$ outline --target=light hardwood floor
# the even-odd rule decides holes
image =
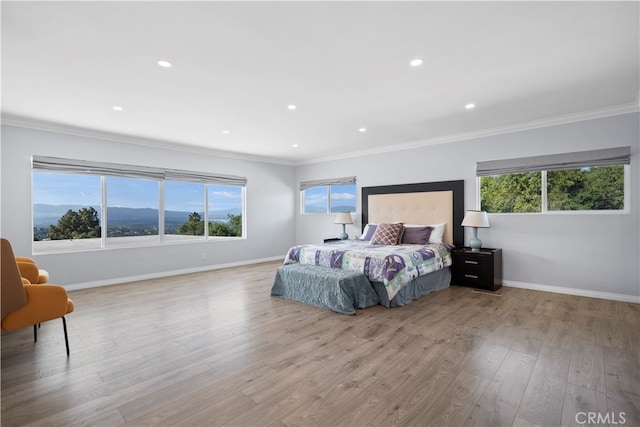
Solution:
[[[403,308],[386,309],[380,306],[358,311],[356,316],[346,316],[268,295],[278,263],[262,264],[71,292],[77,310],[68,316],[71,356],[66,358],[61,320],[43,323],[37,344],[33,344],[31,328],[2,334],[1,426],[161,426],[366,425],[385,426],[398,425],[433,426],[587,425],[588,413],[599,413],[601,424],[640,426],[640,309],[639,305],[503,287],[503,296],[487,295],[457,286],[422,298]]]

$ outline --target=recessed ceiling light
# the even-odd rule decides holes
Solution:
[[[292,104],[291,104],[286,107],[290,110],[295,110],[297,109],[296,105]]]
[[[411,66],[415,67],[419,66],[423,64],[423,60],[418,58],[411,60],[410,63]]]
[[[123,108],[120,106],[116,106],[118,105],[112,107],[112,109],[116,111],[123,111]]]
[[[362,127],[357,130],[362,133],[366,132],[366,128]]]
[[[161,67],[165,68],[169,68],[173,65],[171,63],[165,60],[160,60],[156,63]]]
[[[293,148],[297,148],[300,146],[297,144],[293,144],[292,146]]]
[[[222,133],[226,135],[230,134],[230,131],[228,130],[223,130]]]
[[[469,103],[465,105],[465,109],[470,110],[475,108],[475,104],[473,103]]]

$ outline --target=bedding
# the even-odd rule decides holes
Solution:
[[[372,282],[380,282],[384,287],[388,301],[392,300],[400,290],[416,278],[450,266],[452,261],[450,253],[453,246],[446,243],[419,245],[374,245],[369,242],[360,240],[347,240],[324,245],[300,245],[290,248],[284,261],[285,265],[298,263],[346,270],[363,273]]]
[[[378,297],[380,304],[388,308],[393,307],[403,306],[430,293],[448,288],[451,281],[451,269],[448,267],[433,272],[426,275],[417,277],[404,287],[395,295],[393,299],[389,300],[384,284],[381,282],[373,282],[371,283]]]
[[[270,295],[301,302],[347,315],[354,315],[357,308],[367,308],[379,304],[379,296],[365,275],[361,273],[316,266],[299,264],[291,264],[278,267]]]

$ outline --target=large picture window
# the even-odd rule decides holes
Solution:
[[[621,148],[514,159],[478,163],[478,170],[480,193],[480,208],[490,213],[524,213],[576,211],[621,211],[625,209],[625,197],[628,185],[625,170],[629,167],[630,147]]]
[[[301,194],[302,214],[331,214],[343,212],[356,212],[356,177],[341,178],[302,182],[300,186]]]
[[[39,253],[97,249],[110,246],[160,244],[165,241],[243,238],[244,188],[247,180],[243,177],[95,162],[34,156],[33,163],[33,253]]]

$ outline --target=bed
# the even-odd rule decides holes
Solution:
[[[298,245],[289,249],[283,265],[278,269],[272,290],[272,295],[296,300],[345,314],[355,314],[355,309],[380,304],[386,307],[402,306],[429,293],[447,288],[450,282],[451,249],[455,246],[463,246],[463,228],[461,224],[464,214],[464,181],[441,182],[369,187],[362,188],[362,215],[363,233],[360,239],[330,242],[325,244],[307,245]],[[370,228],[382,228],[393,231],[386,241]],[[391,243],[399,226],[401,230],[398,240],[389,245],[380,243]],[[411,236],[405,243],[403,233]],[[427,231],[429,241],[423,240]]]

